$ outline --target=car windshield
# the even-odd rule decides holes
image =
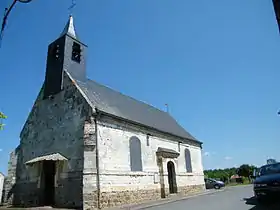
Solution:
[[[280,163],[275,164],[267,165],[261,167],[259,171],[259,175],[261,175],[259,176],[264,175],[278,173],[280,173]]]

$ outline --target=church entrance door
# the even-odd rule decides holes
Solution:
[[[44,191],[44,205],[49,206],[50,206],[54,205],[55,197],[55,180],[56,166],[56,162],[54,161],[46,160],[48,161],[43,161],[43,183],[41,183],[45,186],[43,187]]]
[[[174,163],[171,161],[170,160],[167,164],[168,176],[169,190],[170,194],[178,193],[177,192],[176,176],[176,175]]]

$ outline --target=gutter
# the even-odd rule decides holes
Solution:
[[[101,198],[100,193],[101,195],[100,190],[100,178],[99,161],[99,149],[98,144],[99,146],[98,139],[98,129],[97,122],[100,118],[100,114],[101,114],[97,108],[95,108],[96,114],[97,114],[94,119],[95,127],[96,146],[96,173],[97,189],[97,209],[101,209],[100,202],[100,196]]]

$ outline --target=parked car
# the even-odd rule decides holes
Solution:
[[[221,181],[216,180],[211,178],[205,178],[204,181],[205,181],[206,189],[219,189],[225,186],[225,183]]]
[[[258,169],[258,172],[254,172],[253,178],[255,179],[254,182],[254,192],[255,196],[259,202],[262,202],[265,198],[270,197],[274,195],[280,195],[280,163],[275,163],[271,164],[268,164],[263,166]]]

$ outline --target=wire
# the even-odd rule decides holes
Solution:
[[[14,0],[12,4],[9,8],[5,8],[4,16],[3,18],[0,34],[0,47],[1,49],[1,45],[3,38],[5,27],[7,23],[7,19],[12,9],[18,0]]]
[[[3,36],[4,34],[4,30],[6,23],[6,15],[8,8],[5,8],[3,22],[2,23],[0,35],[0,48],[1,48]]]

